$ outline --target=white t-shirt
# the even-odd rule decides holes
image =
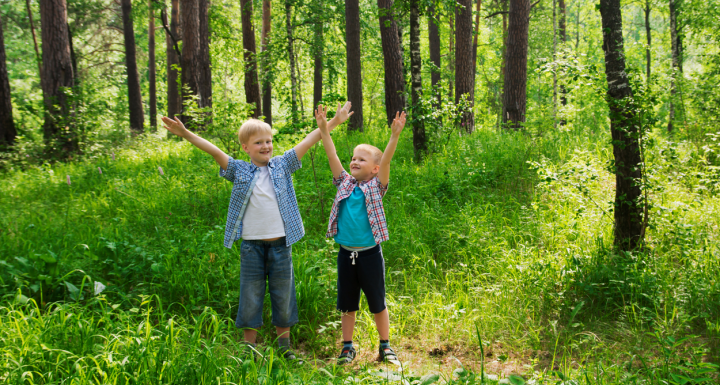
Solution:
[[[243,223],[242,238],[248,240],[254,240],[274,238],[285,236],[284,224],[280,213],[276,194],[270,176],[268,166],[258,168],[259,175],[247,205],[243,218]]]

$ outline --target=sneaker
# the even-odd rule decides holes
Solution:
[[[343,348],[339,357],[337,361],[338,365],[342,365],[351,363],[354,359],[356,355],[356,350],[352,347],[348,347],[350,348]]]
[[[303,364],[303,361],[295,355],[293,351],[292,351],[288,349],[284,350],[281,350],[280,352],[283,358],[288,362],[296,364]]]
[[[399,361],[397,355],[392,348],[388,347],[387,347],[383,349],[381,347],[379,350],[379,354],[378,361]]]

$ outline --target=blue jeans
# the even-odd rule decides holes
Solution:
[[[272,309],[272,324],[277,327],[290,327],[298,322],[298,314],[291,252],[293,247],[285,247],[285,236],[275,241],[243,240],[241,246],[241,267],[239,307],[236,319],[236,327],[246,329],[246,328],[257,329],[263,325],[262,312],[266,286],[266,280],[269,287]]]

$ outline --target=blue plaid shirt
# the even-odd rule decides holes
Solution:
[[[293,148],[280,156],[273,157],[268,164],[269,172],[277,198],[280,213],[283,220],[286,237],[286,243],[288,247],[302,238],[305,234],[293,185],[292,174],[303,166]],[[260,168],[251,163],[229,157],[227,170],[220,169],[220,175],[233,183],[228,212],[224,240],[224,247],[232,248],[233,243],[241,238],[242,232],[242,222],[245,209],[259,175],[256,171]]]

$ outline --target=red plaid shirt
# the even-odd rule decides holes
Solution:
[[[359,187],[364,194],[365,198],[370,226],[375,240],[377,244],[388,240],[389,236],[386,218],[382,203],[382,198],[385,194],[388,187],[382,185],[377,177],[367,181],[358,181],[344,170],[338,178],[333,178],[333,183],[338,189],[331,211],[330,216],[328,230],[326,237],[334,237],[338,232],[338,219],[339,203],[344,199],[348,198],[356,187]]]

